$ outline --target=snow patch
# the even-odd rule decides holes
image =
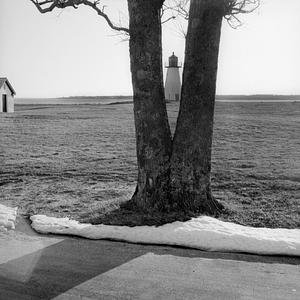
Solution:
[[[15,229],[15,223],[17,215],[17,207],[13,208],[5,206],[1,204],[0,205],[0,231],[4,231],[5,232],[10,229]]]
[[[244,226],[228,222],[224,222],[214,218],[206,216],[197,217],[185,222],[176,222],[157,227],[153,226],[140,226],[134,227],[84,224],[67,218],[60,218],[48,217],[44,215],[35,215],[31,217],[32,223],[32,227],[37,231],[43,233],[49,233],[73,235],[79,236],[91,239],[110,239],[135,243],[158,244],[183,246],[207,251],[238,252],[243,252],[255,254],[274,255],[285,255],[300,256],[300,229],[279,229],[257,228]]]

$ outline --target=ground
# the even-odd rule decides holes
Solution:
[[[134,190],[136,177],[135,145],[132,104],[102,105],[86,105],[16,105],[16,114],[0,115],[0,130],[1,144],[0,159],[1,163],[0,176],[0,198],[2,204],[19,207],[22,214],[27,215],[39,213],[55,216],[69,216],[78,220],[95,217],[99,214],[116,207],[120,203],[129,199]],[[229,211],[222,219],[245,225],[271,227],[300,228],[300,156],[299,152],[300,102],[276,103],[247,103],[217,102],[216,107],[212,162],[212,186],[215,197],[225,205]],[[178,107],[178,103],[168,104],[168,112],[172,129],[174,130]]]
[[[244,254],[205,252],[200,250],[152,245],[140,245],[102,240],[90,240],[71,237],[38,234],[32,230],[27,222],[19,218],[16,229],[0,235],[0,299],[18,300],[53,299],[104,299],[108,300],[125,299],[198,299],[250,299],[254,300],[277,299],[299,300],[300,294],[300,284],[298,280],[300,257],[271,256],[261,256]]]

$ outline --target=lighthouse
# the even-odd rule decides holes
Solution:
[[[174,51],[173,53],[169,58],[169,64],[165,67],[167,68],[167,72],[165,86],[165,99],[168,101],[180,101],[181,84],[179,72],[179,68],[182,67],[178,65],[178,57],[174,55]]]

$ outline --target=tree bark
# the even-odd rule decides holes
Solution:
[[[211,154],[215,96],[217,68],[222,19],[224,12],[223,1],[217,0],[192,0],[190,6],[190,13],[186,44],[181,101],[173,143],[173,151],[171,159],[171,171],[170,175],[171,183],[171,191],[173,202],[173,206],[181,209],[202,212],[215,213],[222,209],[222,205],[217,202],[213,197],[211,191],[210,177],[211,167]]]
[[[163,1],[159,0],[128,0],[129,17],[130,21],[129,25],[130,39],[130,52],[131,68],[133,88],[134,113],[136,136],[136,141],[138,172],[137,188],[130,202],[136,207],[145,211],[154,210],[162,210],[165,205],[169,183],[169,170],[171,150],[172,144],[164,94],[162,63],[161,26],[160,9]]]

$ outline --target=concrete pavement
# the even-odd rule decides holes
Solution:
[[[0,300],[46,299],[201,299],[300,299],[300,258],[286,257],[274,257],[238,254],[204,252],[198,250],[151,245],[138,245],[119,242],[92,240],[61,236],[45,236],[36,234],[23,219],[18,219],[16,232],[2,233],[0,237]]]

